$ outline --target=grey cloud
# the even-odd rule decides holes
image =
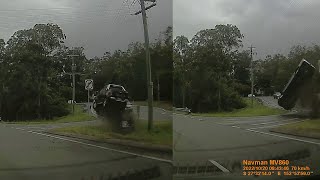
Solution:
[[[140,9],[140,4],[135,0],[135,4],[131,5],[133,0],[79,0],[30,0],[26,1],[22,0],[1,0],[4,5],[0,9],[0,38],[7,40],[17,30],[30,28],[37,23],[47,23],[49,22],[58,24],[63,30],[67,37],[66,45],[71,46],[84,46],[86,54],[89,58],[95,56],[102,56],[105,51],[113,51],[117,49],[126,49],[129,44],[134,41],[144,42],[141,15],[135,16],[130,14]],[[150,40],[158,38],[159,34],[166,29],[167,26],[172,26],[172,0],[158,0],[157,5],[147,12],[148,16]],[[15,10],[28,9],[23,11],[17,11]]]
[[[258,54],[257,58],[262,58],[269,54],[280,53],[288,53],[291,46],[296,44],[309,45],[313,43],[320,43],[320,37],[318,33],[320,26],[317,21],[320,17],[319,9],[320,7],[320,1],[312,0],[236,0],[204,0],[200,1],[182,0],[175,0],[173,5],[174,9],[174,35],[185,35],[190,38],[198,31],[205,28],[212,28],[216,25],[230,23],[238,26],[241,31],[245,36],[243,43],[245,49],[251,44],[257,47],[256,50]],[[190,13],[183,13],[183,11]]]

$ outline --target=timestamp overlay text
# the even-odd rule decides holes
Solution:
[[[279,160],[273,159],[271,160],[242,160],[242,175],[245,176],[270,176],[274,175],[279,176],[309,176],[313,174],[313,170],[307,165],[295,165],[291,164],[289,160]]]

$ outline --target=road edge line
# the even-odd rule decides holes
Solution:
[[[43,136],[45,136],[58,139],[65,141],[76,143],[92,147],[98,148],[115,152],[131,155],[144,158],[155,160],[172,164],[172,160],[169,160],[155,157],[144,155],[139,154],[126,151],[119,150],[102,146],[97,145],[83,142],[66,138],[58,136],[59,135],[52,135],[44,133],[33,131],[26,131],[26,132]]]
[[[267,135],[272,136],[274,136],[287,139],[298,141],[302,142],[307,143],[313,144],[320,145],[320,143],[315,142],[301,139],[291,137],[279,135],[278,134],[270,133],[259,131],[254,130],[250,129],[246,129],[246,131],[248,131],[258,133]]]
[[[226,173],[230,173],[230,171],[224,167],[214,160],[207,160],[213,164],[223,172]]]

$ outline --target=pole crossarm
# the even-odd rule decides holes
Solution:
[[[157,5],[156,4],[155,2],[154,4],[152,4],[149,6],[144,9],[147,10]],[[137,15],[143,12],[142,11],[142,10],[139,11],[131,15]]]

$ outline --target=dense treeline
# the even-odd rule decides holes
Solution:
[[[69,48],[64,45],[65,36],[59,26],[54,24],[35,24],[34,28],[16,31],[5,44],[4,40],[0,40],[0,55],[1,61],[0,79],[1,85],[0,89],[1,117],[5,120],[25,120],[38,118],[39,119],[50,119],[54,117],[68,114],[67,101],[71,96],[70,78],[62,74],[64,65],[67,72],[71,67],[71,63],[67,56],[69,54],[78,54],[77,67],[77,71],[83,71],[85,58],[82,52],[83,48],[76,48],[72,53]]]
[[[112,83],[123,85],[129,93],[132,100],[147,100],[146,58],[144,44],[138,42],[130,44],[127,51],[118,50],[113,53],[106,52],[103,58],[95,57],[91,62],[91,70],[96,72],[93,76],[95,86],[95,90],[100,90],[105,84]],[[162,101],[172,101],[172,88],[173,84],[172,77],[173,70],[172,55],[172,28],[168,27],[166,31],[162,33],[162,37],[150,46],[152,79],[154,90],[153,88],[154,99]]]
[[[84,80],[90,78],[94,78],[94,86],[95,90],[100,90],[106,83],[114,83],[123,85],[129,92],[133,100],[143,100],[147,99],[146,85],[146,69],[145,52],[143,44],[139,43],[131,43],[127,51],[118,50],[112,53],[106,53],[103,57],[99,58],[87,59],[83,53],[84,49],[81,47],[69,48],[64,45],[65,35],[60,27],[54,24],[38,24],[30,29],[20,30],[14,33],[8,41],[0,40],[0,106],[2,119],[11,121],[15,120],[48,119],[65,115],[69,113],[67,106],[67,100],[72,99],[72,80],[70,75],[62,72],[72,72],[72,67],[71,58],[75,58],[76,71],[82,75],[76,75],[76,102],[87,102],[87,93],[84,87]],[[155,99],[171,101],[172,99],[172,28],[168,27],[166,31],[162,33],[162,38],[151,45],[152,79],[154,83],[154,91]],[[79,55],[76,57],[71,57],[67,55]]]
[[[185,106],[190,107],[196,112],[231,110],[235,108],[241,108],[246,106],[240,97],[239,93],[244,94],[248,93],[248,77],[247,66],[250,61],[248,52],[239,52],[238,50],[242,45],[242,40],[243,36],[237,26],[229,25],[218,25],[213,29],[201,30],[190,40],[183,36],[176,37],[174,41],[174,84],[176,85],[174,88],[175,97],[174,102],[175,106]]]
[[[218,25],[213,29],[208,29],[202,30],[195,34],[192,39],[182,36],[177,36],[174,40],[174,105],[180,107],[189,107],[195,112],[222,111],[228,111],[245,107],[245,105],[240,97],[244,97],[251,93],[250,64],[250,51],[240,51],[242,44],[242,40],[244,37],[236,26],[228,24],[226,25]],[[254,78],[254,94],[259,95],[271,95],[276,92],[281,92],[287,83],[300,61],[304,58],[318,68],[318,61],[320,53],[320,46],[315,45],[311,47],[299,46],[292,46],[290,53],[286,56],[281,54],[277,54],[272,56],[268,55],[265,59],[258,60],[253,62]],[[319,92],[319,73],[315,73],[312,92]]]
[[[68,114],[67,101],[72,98],[72,81],[71,76],[61,72],[71,72],[71,58],[75,58],[77,72],[82,74],[76,76],[76,102],[83,102],[87,101],[87,93],[84,89],[84,80],[90,78],[94,79],[94,91],[99,91],[105,84],[112,83],[123,85],[127,89],[132,100],[147,100],[146,65],[145,48],[143,43],[135,42],[130,44],[127,50],[117,50],[113,52],[106,52],[103,57],[97,57],[90,59],[86,58],[81,47],[71,48],[65,46],[64,41],[66,37],[60,27],[54,24],[37,24],[32,28],[15,32],[7,42],[0,39],[0,107],[2,119],[11,120],[47,119]],[[189,39],[183,36],[178,36],[172,41],[172,27],[168,27],[155,42],[150,45],[154,100],[173,102],[174,107],[190,107],[195,112],[222,111],[228,111],[246,106],[241,97],[247,96],[250,92],[251,84],[249,66],[250,68],[250,51],[240,51],[244,37],[236,26],[228,24],[226,25],[218,25],[213,29],[202,30],[195,34],[193,38]],[[316,45],[310,47],[300,46],[293,46],[288,55],[276,54],[254,62],[254,88],[255,94],[271,95],[275,92],[282,90],[300,61],[304,58],[317,67],[320,51],[320,46]],[[319,72],[314,75],[314,85],[312,91],[319,92],[320,86]],[[78,57],[68,57],[72,54]]]
[[[305,46],[298,45],[292,47],[288,55],[277,54],[272,56],[268,56],[263,60],[259,60],[255,65],[255,77],[256,81],[255,85],[255,89],[259,89],[263,91],[265,95],[271,95],[275,92],[281,92],[296,69],[301,60],[305,59],[316,67],[317,71],[318,72],[318,62],[320,55],[320,45],[314,45],[309,47]],[[315,73],[313,79],[313,84],[314,92],[319,92],[319,74],[320,73]]]

